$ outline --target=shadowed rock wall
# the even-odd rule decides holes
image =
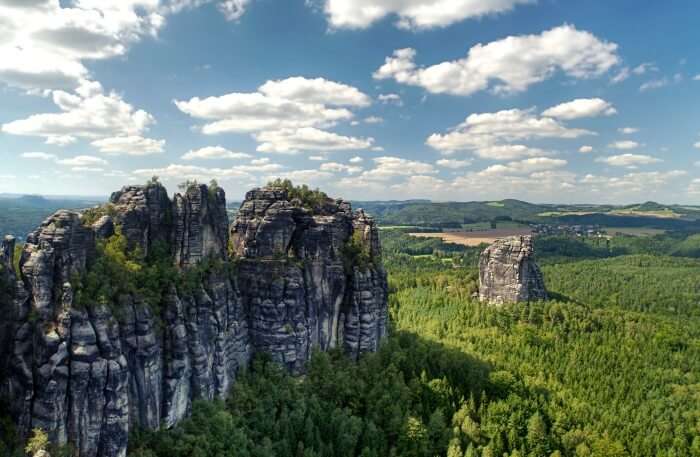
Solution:
[[[313,348],[342,348],[353,357],[375,350],[387,331],[387,288],[375,223],[362,212],[353,212],[347,202],[328,200],[313,211],[303,208],[299,201],[290,202],[286,190],[277,187],[249,191],[230,232],[223,189],[195,185],[170,200],[164,187],[156,183],[145,186],[128,186],[110,196],[109,212],[87,227],[80,213],[59,210],[28,236],[21,255],[19,273],[12,270],[12,240],[6,240],[0,253],[0,285],[6,293],[0,293],[0,395],[7,400],[22,434],[38,426],[47,432],[52,441],[73,444],[81,457],[125,457],[129,430],[138,427],[172,426],[189,413],[193,399],[224,397],[235,380],[237,371],[257,352],[267,352],[292,372],[301,374]],[[156,306],[149,306],[138,294],[122,294],[116,303],[104,304],[95,299],[78,307],[75,301],[75,280],[88,272],[97,255],[96,240],[111,237],[117,229],[124,235],[130,249],[138,248],[145,256],[159,244],[168,248],[174,265],[184,273],[208,258],[231,262],[232,268],[208,271],[185,293],[173,283]],[[365,254],[362,265],[347,253],[350,244]]]
[[[548,299],[541,272],[534,260],[534,250],[531,236],[516,236],[497,240],[481,253],[479,263],[479,301],[497,304],[523,302]]]

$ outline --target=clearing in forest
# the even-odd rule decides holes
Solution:
[[[489,244],[494,242],[496,239],[510,236],[527,235],[532,233],[531,229],[527,227],[519,228],[502,228],[474,231],[454,231],[444,232],[422,233],[410,233],[411,236],[429,238],[439,238],[444,242],[458,244],[468,246],[477,246],[483,243]]]

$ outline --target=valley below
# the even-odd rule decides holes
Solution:
[[[299,325],[310,320],[298,316],[272,329],[270,319],[246,321],[258,350],[239,338],[239,356],[217,394],[194,395],[179,409],[169,409],[180,416],[157,427],[129,419],[128,446],[114,454],[78,450],[74,441],[56,443],[38,423],[24,433],[9,414],[0,419],[2,455],[23,457],[26,444],[47,448],[51,456],[124,455],[131,457],[240,456],[414,456],[483,457],[498,456],[593,457],[700,456],[700,234],[688,227],[692,220],[671,219],[677,226],[667,226],[655,216],[628,215],[622,225],[575,224],[519,221],[477,212],[461,213],[462,225],[423,226],[418,219],[407,225],[380,225],[381,261],[388,278],[386,305],[388,328],[379,345],[373,338],[359,352],[346,335],[344,345],[298,344]],[[533,235],[531,256],[538,263],[547,298],[497,304],[480,301],[480,260],[486,247],[500,239],[520,239]],[[262,273],[245,260],[236,263],[239,285],[257,282],[257,294],[264,294],[284,272],[275,266],[268,286]],[[197,276],[181,281],[221,281],[219,270],[198,270]],[[360,269],[372,264],[361,250],[346,253]],[[163,352],[175,335],[153,329],[155,341],[164,341]],[[303,261],[294,260],[288,267],[315,274]],[[262,310],[251,301],[237,312],[245,314]],[[288,262],[273,253],[264,267]],[[200,376],[195,386],[220,385]],[[235,217],[249,218],[250,202]],[[197,353],[192,343],[178,358]],[[318,338],[333,338],[334,333],[321,329]],[[209,305],[196,298],[198,313]],[[504,206],[485,205],[501,212]]]
[[[503,237],[527,235],[532,233],[532,230],[528,228],[521,228],[509,229],[496,229],[469,231],[462,231],[458,230],[445,232],[423,232],[409,233],[410,236],[421,238],[436,238],[442,240],[443,242],[457,244],[467,246],[478,246],[482,244],[491,244],[496,240]]]

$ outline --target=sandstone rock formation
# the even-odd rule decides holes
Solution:
[[[12,268],[12,240],[6,239],[0,252],[0,279],[8,291],[0,296],[0,395],[8,402],[22,434],[37,426],[47,432],[52,442],[71,442],[81,457],[125,457],[129,429],[170,427],[188,414],[194,398],[212,399],[226,395],[240,370],[256,352],[266,352],[294,373],[302,372],[313,348],[342,348],[353,357],[376,348],[387,330],[387,282],[381,262],[377,230],[371,218],[360,212],[353,213],[348,202],[329,200],[313,211],[290,199],[283,188],[266,188],[249,191],[230,232],[223,189],[194,185],[171,201],[162,185],[153,182],[146,186],[129,186],[111,195],[107,214],[88,226],[78,212],[58,211],[27,237],[16,273]],[[121,232],[131,248],[145,255],[165,248],[182,275],[214,260],[236,267],[203,269],[195,283],[186,288],[176,281],[164,290],[157,304],[136,293],[123,293],[111,302],[99,297],[78,297],[80,284],[100,254],[96,242]]]
[[[498,304],[545,300],[547,296],[541,271],[535,262],[532,236],[516,236],[497,240],[481,253],[479,263],[479,301]]]

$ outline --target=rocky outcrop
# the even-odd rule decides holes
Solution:
[[[165,188],[160,185],[149,185],[145,186],[127,186],[111,195],[109,201],[116,213],[115,221],[121,228],[124,235],[127,239],[131,248],[139,247],[144,254],[148,254],[149,248],[156,243],[169,243],[172,235],[172,205]]]
[[[497,240],[481,253],[479,261],[479,301],[495,304],[501,304],[542,300],[546,300],[547,296],[541,271],[535,262],[532,236],[516,236]]]
[[[0,378],[2,377],[1,373],[6,373],[9,368],[9,364],[11,345],[12,316],[14,313],[13,304],[16,285],[16,273],[14,270],[14,260],[15,238],[9,235],[4,237],[0,245]]]
[[[224,191],[220,187],[210,188],[204,185],[194,185],[189,187],[183,195],[177,194],[173,203],[174,215],[174,224],[173,241],[174,255],[176,264],[182,267],[196,264],[206,257],[225,259],[228,240],[228,218],[226,210],[226,203]]]
[[[94,232],[96,237],[100,239],[105,239],[111,237],[115,232],[115,226],[112,217],[108,215],[104,215],[97,220],[92,226]]]
[[[8,401],[20,431],[25,434],[39,426],[55,443],[71,442],[80,457],[125,457],[128,433],[136,427],[170,427],[187,415],[195,398],[215,399],[226,395],[238,374],[256,352],[266,352],[294,373],[302,373],[313,349],[343,348],[351,357],[375,350],[387,331],[387,286],[377,231],[372,219],[360,211],[353,213],[348,203],[329,199],[310,210],[280,187],[250,190],[229,233],[224,190],[194,184],[170,200],[163,186],[153,182],[146,186],[128,186],[112,195],[103,215],[89,225],[78,212],[58,211],[27,237],[16,273],[12,267],[13,240],[4,240],[0,254],[0,281],[8,286],[0,297],[0,395]],[[122,233],[130,250],[137,250],[146,260],[149,253],[169,256],[181,276],[164,289],[156,304],[135,292],[120,293],[116,299],[80,295],[81,281],[101,255],[96,242]]]
[[[251,316],[250,326],[251,340],[256,347],[261,347],[294,372],[301,372],[313,346],[324,350],[339,347],[356,356],[363,352],[375,350],[379,341],[386,333],[386,275],[381,266],[378,233],[373,221],[362,212],[353,213],[348,202],[328,200],[313,211],[305,208],[297,201],[290,201],[285,190],[273,188],[253,190],[247,194],[231,230],[231,248],[240,257],[239,276],[244,303]],[[366,265],[352,264],[348,251],[351,243],[357,243],[367,254]]]

